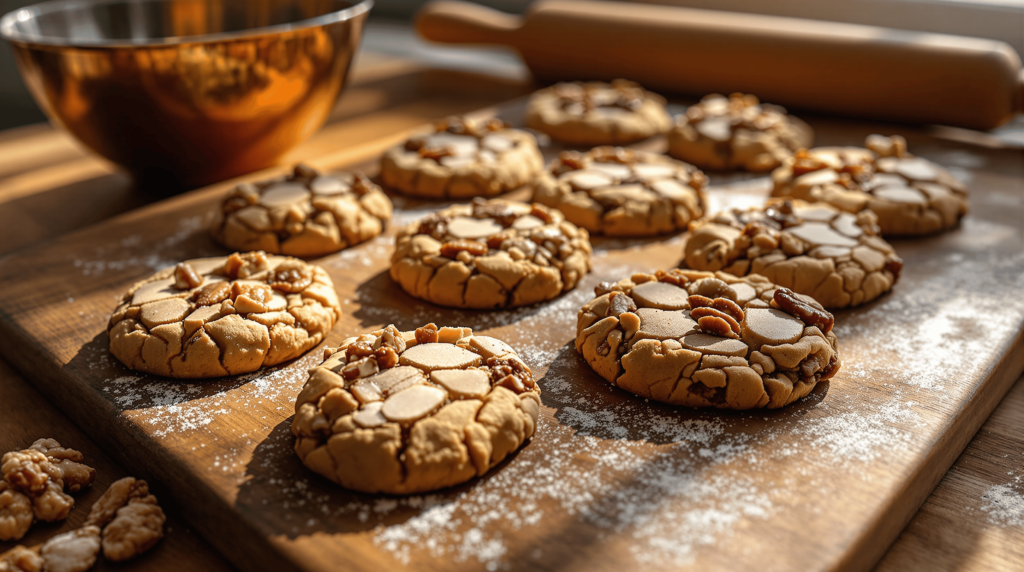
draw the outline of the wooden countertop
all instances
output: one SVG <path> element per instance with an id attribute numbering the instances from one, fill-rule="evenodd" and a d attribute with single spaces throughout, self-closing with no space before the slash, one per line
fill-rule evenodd
<path id="1" fill-rule="evenodd" d="M 307 154 L 360 158 L 366 147 L 379 148 L 401 131 L 445 115 L 480 109 L 527 93 L 532 89 L 521 66 L 506 55 L 492 52 L 473 53 L 420 47 L 405 29 L 372 26 L 367 36 L 367 43 L 352 72 L 351 83 L 324 131 L 292 153 L 285 161 L 299 161 Z M 1021 478 L 1024 455 L 1024 379 L 1018 381 L 879 565 L 880 570 L 1018 570 L 1024 558 L 1024 516 L 1020 512 L 1024 483 Z M 103 220 L 161 198 L 133 188 L 129 179 L 77 147 L 70 137 L 44 124 L 0 132 L 0 255 Z M 40 437 L 51 436 L 83 450 L 99 471 L 99 487 L 79 499 L 80 507 L 87 507 L 102 491 L 103 485 L 125 474 L 59 412 L 31 388 L 31 371 L 24 379 L 0 361 L 0 452 L 23 446 Z M 166 540 L 150 555 L 134 564 L 138 568 L 216 570 L 229 568 L 217 554 L 171 513 Z M 36 544 L 85 518 L 80 508 L 63 527 L 36 527 L 26 541 Z M 13 543 L 0 543 L 1 552 Z"/>

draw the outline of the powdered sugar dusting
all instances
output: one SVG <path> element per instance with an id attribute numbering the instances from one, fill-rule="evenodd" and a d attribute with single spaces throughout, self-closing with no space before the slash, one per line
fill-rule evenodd
<path id="1" fill-rule="evenodd" d="M 983 494 L 982 499 L 985 503 L 981 509 L 987 514 L 989 522 L 1000 527 L 1019 527 L 1024 528 L 1024 494 L 1014 488 L 1021 483 L 1007 483 L 1009 484 L 992 486 Z"/>

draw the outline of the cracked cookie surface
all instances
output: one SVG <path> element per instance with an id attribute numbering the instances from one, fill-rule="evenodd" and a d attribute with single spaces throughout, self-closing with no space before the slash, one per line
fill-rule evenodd
<path id="1" fill-rule="evenodd" d="M 611 236 L 634 237 L 661 235 L 685 229 L 689 223 L 703 216 L 705 209 L 704 188 L 707 182 L 705 175 L 694 166 L 657 154 L 618 147 L 598 147 L 586 153 L 566 151 L 539 178 L 534 190 L 534 200 L 563 212 L 567 220 L 593 233 Z"/>
<path id="2" fill-rule="evenodd" d="M 669 147 L 668 154 L 703 169 L 726 171 L 741 169 L 752 172 L 762 172 L 778 167 L 798 149 L 809 147 L 813 142 L 813 131 L 805 122 L 786 113 L 784 108 L 762 103 L 753 95 L 736 93 L 727 97 L 716 94 L 705 96 L 700 103 L 689 107 L 684 114 L 678 116 L 667 136 Z"/>
<path id="3" fill-rule="evenodd" d="M 890 291 L 898 279 L 903 263 L 892 246 L 880 236 L 876 216 L 869 210 L 853 215 L 821 203 L 815 204 L 776 198 L 764 206 L 727 211 L 690 225 L 690 233 L 683 248 L 683 264 L 695 270 L 719 270 L 740 276 L 753 273 L 760 274 L 783 287 L 812 297 L 827 309 L 847 308 L 869 302 Z"/>
<path id="4" fill-rule="evenodd" d="M 362 174 L 341 173 L 325 175 L 299 164 L 288 177 L 255 183 L 242 183 L 226 195 L 215 212 L 211 233 L 215 240 L 228 248 L 240 251 L 262 250 L 268 253 L 304 257 L 323 256 L 360 243 L 380 234 L 392 216 L 392 203 L 380 188 Z"/>
<path id="5" fill-rule="evenodd" d="M 297 399 L 292 431 L 296 438 L 295 451 L 308 468 L 347 488 L 368 493 L 410 494 L 446 488 L 485 474 L 534 435 L 540 404 L 540 390 L 535 383 L 531 371 L 511 347 L 496 338 L 473 335 L 469 328 L 428 326 L 402 333 L 393 326 L 346 340 L 337 348 L 327 348 L 323 364 L 310 370 L 310 377 Z"/>
<path id="6" fill-rule="evenodd" d="M 726 211 L 691 225 L 684 249 L 684 264 L 691 269 L 707 271 L 722 271 L 735 275 L 760 274 L 779 285 L 812 297 L 826 308 L 837 309 L 859 305 L 872 300 L 890 290 L 899 277 L 903 264 L 891 245 L 878 236 L 877 219 L 873 211 L 865 210 L 855 215 L 821 203 L 773 199 L 766 206 Z"/>
<path id="7" fill-rule="evenodd" d="M 389 275 L 410 295 L 443 306 L 483 309 L 520 306 L 548 300 L 572 289 L 591 268 L 591 247 L 587 231 L 567 222 L 561 212 L 542 206 L 497 199 L 486 201 L 477 198 L 472 204 L 455 206 L 441 210 L 398 231 Z"/>
<path id="8" fill-rule="evenodd" d="M 908 153 L 905 139 L 899 136 L 870 135 L 866 141 L 866 148 L 852 147 L 824 147 L 800 151 L 772 173 L 773 195 L 829 204 L 839 209 L 856 214 L 868 209 L 877 215 L 881 235 L 888 236 L 906 236 L 931 234 L 954 228 L 969 210 L 967 188 L 943 166 Z"/>
<path id="9" fill-rule="evenodd" d="M 639 273 L 615 283 L 603 283 L 594 290 L 598 295 L 578 312 L 575 347 L 597 374 L 620 388 L 643 397 L 676 405 L 733 409 L 780 408 L 806 396 L 816 384 L 832 377 L 840 367 L 832 316 L 812 299 L 778 286 L 762 276 L 753 275 L 741 278 L 728 274 L 675 269 L 669 272 Z"/>
<path id="10" fill-rule="evenodd" d="M 380 178 L 387 187 L 411 196 L 433 199 L 454 199 L 492 196 L 514 190 L 530 183 L 543 168 L 543 158 L 533 135 L 525 131 L 510 128 L 497 118 L 483 121 L 454 117 L 436 123 L 434 133 L 411 137 L 403 144 L 390 148 L 382 157 Z"/>
<path id="11" fill-rule="evenodd" d="M 163 270 L 136 284 L 123 295 L 108 324 L 111 353 L 129 368 L 147 373 L 178 378 L 206 378 L 246 373 L 298 357 L 318 344 L 342 315 L 331 279 L 323 269 L 294 258 L 266 255 L 261 250 L 232 256 L 190 260 Z"/>
<path id="12" fill-rule="evenodd" d="M 647 91 L 632 81 L 616 80 L 610 83 L 598 82 L 564 82 L 534 92 L 528 103 L 525 119 L 526 126 L 546 134 L 554 140 L 566 144 L 587 146 L 628 144 L 667 132 L 671 125 L 671 119 L 665 108 L 665 100 L 659 95 Z"/>

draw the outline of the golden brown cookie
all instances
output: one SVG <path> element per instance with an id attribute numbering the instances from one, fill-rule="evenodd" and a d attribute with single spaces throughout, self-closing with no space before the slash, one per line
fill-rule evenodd
<path id="1" fill-rule="evenodd" d="M 457 205 L 437 212 L 398 231 L 390 275 L 410 295 L 444 306 L 485 309 L 518 306 L 549 300 L 573 288 L 591 268 L 591 248 L 588 232 L 566 221 L 562 213 L 543 206 L 496 199 L 488 201 L 477 199 L 470 205 Z"/>
<path id="2" fill-rule="evenodd" d="M 291 257 L 267 256 L 260 251 L 221 257 L 190 260 L 165 269 L 134 285 L 122 297 L 109 322 L 110 352 L 129 368 L 148 373 L 179 378 L 207 378 L 246 373 L 298 357 L 318 344 L 342 315 L 331 279 L 323 269 Z"/>
<path id="3" fill-rule="evenodd" d="M 540 392 L 530 370 L 511 347 L 496 338 L 473 335 L 469 328 L 428 326 L 402 333 L 393 326 L 346 340 L 337 348 L 327 348 L 323 364 L 310 370 L 310 377 L 298 397 L 291 431 L 296 437 L 295 450 L 308 468 L 347 488 L 368 493 L 410 494 L 450 487 L 486 473 L 533 436 L 539 414 Z"/>
<path id="4" fill-rule="evenodd" d="M 813 131 L 805 122 L 788 114 L 781 107 L 760 103 L 757 96 L 735 93 L 727 98 L 719 94 L 708 95 L 698 104 L 689 107 L 684 114 L 677 117 L 674 126 L 668 133 L 669 155 L 704 169 L 726 171 L 741 169 L 753 172 L 762 172 L 778 167 L 798 149 L 809 147 L 813 142 Z"/>
<path id="5" fill-rule="evenodd" d="M 956 226 L 968 210 L 967 189 L 947 170 L 934 162 L 914 156 L 907 151 L 905 139 L 899 136 L 870 135 L 866 141 L 866 148 L 850 147 L 825 147 L 800 151 L 772 174 L 774 184 L 773 197 L 790 197 L 807 201 L 820 201 L 854 214 L 870 209 L 877 215 L 879 228 L 884 236 L 921 235 L 944 231 Z"/>
<path id="6" fill-rule="evenodd" d="M 535 186 L 534 201 L 563 211 L 567 220 L 593 233 L 611 236 L 639 237 L 666 234 L 685 229 L 688 224 L 704 215 L 705 201 L 703 190 L 707 182 L 704 174 L 693 166 L 658 154 L 617 147 L 598 147 L 586 153 L 565 151 L 540 178 Z"/>
<path id="7" fill-rule="evenodd" d="M 778 285 L 812 297 L 826 308 L 836 309 L 859 305 L 874 299 L 890 289 L 899 277 L 903 264 L 892 247 L 879 236 L 874 213 L 867 211 L 854 215 L 821 203 L 815 204 L 776 198 L 764 206 L 727 211 L 692 225 L 684 249 L 684 264 L 690 268 L 707 271 L 722 271 L 739 276 L 759 273 Z"/>
<path id="8" fill-rule="evenodd" d="M 216 210 L 211 232 L 215 240 L 230 249 L 241 251 L 262 250 L 268 253 L 304 257 L 323 256 L 362 242 L 380 234 L 392 215 L 392 202 L 380 189 L 362 174 L 343 173 L 323 175 L 305 165 L 297 165 L 292 175 L 284 178 L 256 183 L 242 183 L 226 195 Z"/>
<path id="9" fill-rule="evenodd" d="M 779 287 L 758 274 L 740 278 L 724 273 L 677 270 L 652 274 L 639 273 L 615 283 L 603 283 L 594 290 L 598 296 L 578 312 L 575 348 L 601 377 L 621 388 L 641 396 L 677 405 L 734 409 L 780 408 L 807 395 L 816 384 L 832 377 L 840 367 L 832 316 L 812 299 Z"/>
<path id="10" fill-rule="evenodd" d="M 497 118 L 483 121 L 454 117 L 437 123 L 433 133 L 411 138 L 404 143 L 388 150 L 382 157 L 380 180 L 388 187 L 410 196 L 434 199 L 462 199 L 481 196 L 493 196 L 519 188 L 532 182 L 537 173 L 543 169 L 543 158 L 533 135 L 525 131 L 510 128 Z"/>
<path id="11" fill-rule="evenodd" d="M 665 132 L 671 127 L 671 119 L 665 108 L 665 100 L 660 96 L 642 89 L 638 84 L 625 80 L 615 80 L 611 83 L 597 82 L 564 82 L 535 92 L 529 101 L 525 119 L 526 126 L 546 134 L 554 140 L 565 144 L 585 146 L 630 144 Z"/>

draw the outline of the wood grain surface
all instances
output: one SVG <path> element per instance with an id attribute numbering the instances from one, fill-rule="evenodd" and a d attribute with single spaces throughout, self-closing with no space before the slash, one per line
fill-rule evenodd
<path id="1" fill-rule="evenodd" d="M 880 572 L 900 572 L 910 570 L 980 572 L 1020 570 L 1024 564 L 1024 451 L 1024 378 L 1020 378 L 897 540 L 876 569 Z"/>
<path id="2" fill-rule="evenodd" d="M 9 285 L 0 306 L 4 355 L 33 376 L 34 384 L 101 444 L 143 476 L 159 478 L 187 518 L 237 566 L 256 569 L 400 568 L 473 569 L 504 565 L 521 568 L 611 570 L 645 563 L 671 569 L 693 565 L 732 569 L 868 569 L 878 560 L 1020 373 L 1024 360 L 1020 350 L 1024 304 L 1015 297 L 1022 281 L 1021 158 L 1015 151 L 985 150 L 907 132 L 913 151 L 955 167 L 971 183 L 973 212 L 959 230 L 937 237 L 895 243 L 908 264 L 895 292 L 870 305 L 836 316 L 845 366 L 827 388 L 781 412 L 735 414 L 679 410 L 648 403 L 613 389 L 589 372 L 571 348 L 575 312 L 596 282 L 679 262 L 679 237 L 663 241 L 596 240 L 595 271 L 581 288 L 549 304 L 506 312 L 460 312 L 440 309 L 408 298 L 386 277 L 389 237 L 319 260 L 333 276 L 346 312 L 330 341 L 391 322 L 408 329 L 428 321 L 465 325 L 503 338 L 519 348 L 541 378 L 545 407 L 538 434 L 524 450 L 491 474 L 458 489 L 408 500 L 349 494 L 305 471 L 290 449 L 289 419 L 293 400 L 315 355 L 261 374 L 217 381 L 184 383 L 132 375 L 108 356 L 104 327 L 115 296 L 134 280 L 178 259 L 222 252 L 205 235 L 208 212 L 227 185 L 190 192 L 0 260 L 0 280 Z M 765 186 L 736 177 L 713 178 L 715 206 L 760 201 Z M 310 162 L 322 168 L 369 162 L 402 133 L 397 133 L 352 150 L 318 155 Z M 821 144 L 856 143 L 878 126 L 814 120 Z M 409 222 L 440 205 L 397 200 L 399 221 Z M 506 117 L 515 119 L 517 108 L 505 107 Z"/>

